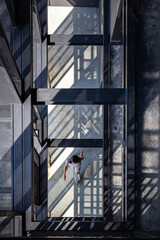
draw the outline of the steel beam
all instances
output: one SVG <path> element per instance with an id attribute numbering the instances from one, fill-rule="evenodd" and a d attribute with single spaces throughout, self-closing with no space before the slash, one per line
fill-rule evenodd
<path id="1" fill-rule="evenodd" d="M 42 105 L 63 104 L 67 105 L 72 104 L 72 105 L 77 104 L 77 105 L 90 104 L 114 104 L 116 105 L 121 104 L 119 105 L 127 104 L 127 90 L 125 89 L 44 89 L 41 88 L 37 89 L 32 89 L 32 104 L 37 105 Z"/>
<path id="2" fill-rule="evenodd" d="M 48 3 L 49 6 L 63 6 L 67 7 L 71 6 L 78 7 L 96 7 L 100 6 L 97 4 L 99 4 L 99 0 L 91 0 L 93 1 L 87 0 L 88 1 L 84 0 L 66 0 L 68 1 L 64 0 L 49 0 Z"/>
<path id="3" fill-rule="evenodd" d="M 14 211 L 4 210 L 0 210 L 0 217 L 1 217 L 5 216 L 4 217 L 8 216 L 13 217 L 18 216 L 22 216 L 23 217 L 24 216 L 24 212 L 20 211 Z"/>
<path id="4" fill-rule="evenodd" d="M 93 147 L 94 148 L 98 148 L 103 147 L 103 140 L 101 139 L 48 139 L 48 147 L 77 147 L 89 148 Z"/>
<path id="5" fill-rule="evenodd" d="M 135 228 L 139 228 L 139 224 L 138 219 L 140 219 L 139 214 L 140 208 L 140 204 L 138 207 L 137 204 L 141 203 L 137 201 L 137 196 L 138 188 L 142 188 L 140 187 L 143 186 L 136 182 L 143 177 L 137 166 L 137 147 L 141 145 L 140 143 L 138 144 L 136 135 L 138 130 L 139 136 L 143 136 L 141 131 L 139 133 L 139 126 L 137 122 L 139 116 L 142 120 L 142 116 L 137 110 L 141 104 L 145 106 L 146 103 L 142 101 L 141 102 L 142 98 L 137 96 L 138 93 L 140 97 L 143 96 L 143 92 L 138 90 L 140 89 L 144 90 L 146 86 L 143 84 L 137 88 L 137 83 L 143 82 L 144 80 L 142 77 L 143 71 L 141 71 L 141 75 L 138 80 L 138 69 L 140 66 L 140 59 L 142 57 L 144 65 L 144 61 L 142 55 L 144 54 L 146 61 L 146 55 L 142 46 L 146 44 L 148 45 L 147 41 L 143 39 L 145 35 L 143 35 L 143 31 L 138 24 L 138 16 L 145 17 L 139 13 L 138 7 L 139 1 L 127 1 L 125 0 L 127 9 L 126 24 L 127 32 L 126 41 L 127 45 L 126 54 L 127 59 L 126 64 L 126 78 L 127 82 L 128 94 L 127 117 L 127 144 L 126 149 L 128 154 L 126 156 L 126 171 L 129 171 L 126 174 L 125 193 L 127 196 L 125 200 L 125 217 L 127 222 L 133 221 L 135 225 Z M 138 160 L 139 164 L 141 162 L 142 152 L 139 151 L 140 154 Z M 143 124 L 140 119 L 141 124 L 141 130 L 143 129 Z M 138 50 L 138 43 L 142 48 Z M 140 178 L 138 178 L 138 174 L 140 174 Z M 150 69 L 147 67 L 147 72 Z M 132 207 L 132 212 L 129 211 Z M 145 146 L 145 143 L 143 138 L 143 142 Z M 141 114 L 143 111 L 141 108 Z M 138 36 L 140 41 L 138 41 Z M 146 69 L 142 68 L 144 71 Z M 144 155 L 146 153 L 143 151 Z M 137 103 L 137 99 L 139 100 Z"/>
<path id="6" fill-rule="evenodd" d="M 50 45 L 103 45 L 103 35 L 58 35 L 52 34 L 54 35 L 48 35 L 47 38 L 47 44 Z"/>

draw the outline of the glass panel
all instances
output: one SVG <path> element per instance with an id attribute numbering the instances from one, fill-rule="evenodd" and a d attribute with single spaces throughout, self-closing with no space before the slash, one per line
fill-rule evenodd
<path id="1" fill-rule="evenodd" d="M 35 107 L 34 105 L 33 110 L 33 124 L 34 136 L 35 134 L 38 139 L 39 139 L 40 143 L 42 143 L 42 119 L 40 115 L 41 106 Z M 39 110 L 39 115 L 38 113 Z"/>
<path id="2" fill-rule="evenodd" d="M 36 10 L 36 7 L 37 5 L 35 0 L 33 2 L 33 9 L 32 16 L 33 20 L 32 21 L 33 31 L 32 35 L 33 41 L 33 87 L 36 88 L 46 88 L 47 86 L 47 49 L 46 47 L 47 43 L 47 39 L 43 40 L 43 42 L 42 43 L 41 35 L 43 31 L 41 33 L 42 27 L 38 14 Z"/>
<path id="3" fill-rule="evenodd" d="M 91 7 L 79 7 L 67 6 L 69 7 L 61 6 L 48 6 L 48 34 L 99 34 L 100 30 L 100 19 L 99 8 Z"/>
<path id="4" fill-rule="evenodd" d="M 111 53 L 111 57 L 110 61 L 111 67 L 111 75 L 110 84 L 110 88 L 122 88 L 124 84 L 123 83 L 123 55 L 124 47 L 121 45 L 111 45 L 110 49 Z"/>
<path id="5" fill-rule="evenodd" d="M 123 88 L 124 86 L 124 77 L 123 68 L 124 62 L 123 64 L 124 52 L 124 34 L 122 34 L 124 26 L 123 25 L 123 1 L 121 0 L 112 0 L 110 6 L 110 14 L 111 12 L 110 19 L 110 33 L 111 31 L 110 38 L 111 45 L 110 48 L 110 62 L 111 70 L 110 86 L 108 87 L 113 88 Z"/>
<path id="6" fill-rule="evenodd" d="M 110 2 L 110 39 L 113 44 L 121 44 L 122 42 L 122 28 L 123 30 L 122 23 L 123 19 L 122 15 L 123 1 L 121 0 L 113 0 L 111 1 Z"/>
<path id="7" fill-rule="evenodd" d="M 49 155 L 48 162 L 48 209 L 50 217 L 103 217 L 103 171 L 102 148 L 86 148 L 84 149 L 68 147 L 66 148 L 49 148 L 48 151 Z M 63 180 L 63 172 L 65 164 L 65 160 L 69 157 L 75 154 L 79 155 L 80 150 L 82 150 L 84 158 L 81 163 L 80 178 L 80 184 L 81 185 L 77 186 L 74 179 L 74 172 L 75 170 L 74 165 L 69 165 L 67 169 L 66 176 L 66 180 Z"/>
<path id="8" fill-rule="evenodd" d="M 42 59 L 42 54 L 41 50 L 42 46 L 40 33 L 39 28 L 36 12 L 35 8 L 33 8 L 33 40 L 33 87 L 41 87 L 41 79 L 42 63 L 41 65 Z"/>
<path id="9" fill-rule="evenodd" d="M 122 145 L 123 139 L 123 106 L 117 105 L 114 105 L 110 106 L 110 116 L 109 120 L 110 126 L 109 131 L 110 151 L 110 203 L 110 210 L 112 214 L 113 221 L 122 221 L 122 205 L 123 177 L 122 173 L 123 167 L 123 152 L 124 150 Z"/>
<path id="10" fill-rule="evenodd" d="M 0 2 L 0 22 L 2 26 L 8 41 L 10 49 L 11 49 L 12 52 L 13 50 L 13 25 L 9 14 L 8 9 L 4 0 Z"/>
<path id="11" fill-rule="evenodd" d="M 96 46 L 48 46 L 48 70 L 50 87 L 53 88 L 100 88 L 100 48 L 102 47 Z"/>
<path id="12" fill-rule="evenodd" d="M 48 138 L 57 139 L 55 138 L 62 139 L 99 139 L 103 138 L 102 133 L 103 126 L 102 125 L 102 109 L 103 109 L 102 105 L 49 105 L 48 108 Z"/>

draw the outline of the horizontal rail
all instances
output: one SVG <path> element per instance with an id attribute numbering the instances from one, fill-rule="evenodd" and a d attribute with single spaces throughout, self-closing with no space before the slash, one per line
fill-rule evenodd
<path id="1" fill-rule="evenodd" d="M 52 34 L 54 35 L 48 35 L 47 38 L 47 44 L 50 45 L 103 45 L 103 35 L 58 35 Z"/>
<path id="2" fill-rule="evenodd" d="M 71 6 L 78 7 L 94 7 L 98 8 L 99 6 L 99 0 L 85 1 L 87 0 L 73 0 L 75 1 L 71 0 L 68 1 L 64 0 L 49 0 L 48 2 L 48 6 L 62 6 L 67 7 Z"/>
<path id="3" fill-rule="evenodd" d="M 77 147 L 90 148 L 91 147 L 95 148 L 99 148 L 103 146 L 103 140 L 101 139 L 48 139 L 48 147 Z"/>
<path id="4" fill-rule="evenodd" d="M 127 90 L 125 89 L 48 89 L 44 89 L 41 88 L 37 89 L 32 89 L 32 104 L 39 105 L 65 104 L 65 105 L 74 104 L 80 105 L 87 104 L 106 104 L 123 105 L 127 104 Z"/>
<path id="5" fill-rule="evenodd" d="M 12 217 L 19 216 L 24 216 L 24 212 L 16 211 L 10 211 L 0 210 L 0 217 L 3 216 L 8 216 Z"/>

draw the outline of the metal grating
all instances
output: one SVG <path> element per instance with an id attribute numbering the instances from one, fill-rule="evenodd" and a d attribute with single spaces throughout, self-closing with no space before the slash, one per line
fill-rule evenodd
<path id="1" fill-rule="evenodd" d="M 12 118 L 11 113 L 12 113 L 11 109 L 11 105 L 0 105 L 0 119 L 9 118 L 11 119 Z"/>
<path id="2" fill-rule="evenodd" d="M 13 138 L 12 109 L 12 105 L 0 105 L 0 210 L 11 210 L 12 208 L 12 170 L 13 150 L 12 152 L 13 144 Z"/>

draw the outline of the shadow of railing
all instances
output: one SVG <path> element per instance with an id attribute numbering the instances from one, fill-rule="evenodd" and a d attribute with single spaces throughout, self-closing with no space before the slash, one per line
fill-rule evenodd
<path id="1" fill-rule="evenodd" d="M 72 139 L 70 138 L 77 139 L 89 139 L 87 138 L 101 139 L 102 137 L 102 106 L 100 105 L 90 105 L 86 106 L 80 105 L 72 106 L 74 105 L 62 105 L 64 106 L 58 105 L 51 105 L 53 106 L 49 106 L 48 129 L 48 135 L 50 139 Z"/>
<path id="2" fill-rule="evenodd" d="M 100 47 L 96 46 L 87 46 L 89 47 L 83 46 L 63 46 L 63 51 L 61 51 L 61 47 L 55 46 L 50 47 L 48 58 L 50 62 L 49 65 L 49 78 L 50 84 L 52 88 L 99 88 L 100 84 L 99 83 L 99 53 Z M 52 56 L 56 54 L 55 58 Z"/>

